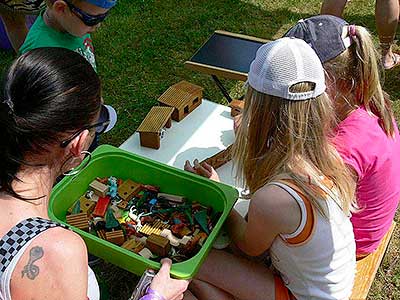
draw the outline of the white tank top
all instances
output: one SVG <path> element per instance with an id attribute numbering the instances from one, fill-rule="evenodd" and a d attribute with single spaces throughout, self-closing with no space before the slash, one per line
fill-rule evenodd
<path id="1" fill-rule="evenodd" d="M 34 239 L 38 237 L 41 233 L 50 228 L 60 226 L 66 228 L 62 225 L 42 218 L 29 218 L 31 219 L 24 220 L 12 228 L 0 241 L 0 259 L 1 263 L 0 268 L 0 300 L 12 300 L 11 296 L 10 283 L 13 272 L 19 260 L 26 249 Z M 88 266 L 88 290 L 87 295 L 89 300 L 100 300 L 100 293 L 98 284 L 94 273 Z"/>
<path id="2" fill-rule="evenodd" d="M 296 187 L 288 183 L 272 182 L 271 184 L 281 187 L 295 199 L 301 210 L 301 223 L 295 232 L 291 234 L 278 236 L 274 241 L 270 249 L 270 253 L 273 266 L 278 270 L 286 286 L 298 300 L 340 300 L 349 299 L 352 290 L 356 268 L 354 236 L 350 220 L 343 212 L 337 203 L 331 197 L 322 202 L 330 219 L 325 218 L 312 207 L 308 199 L 298 191 L 295 191 Z"/>

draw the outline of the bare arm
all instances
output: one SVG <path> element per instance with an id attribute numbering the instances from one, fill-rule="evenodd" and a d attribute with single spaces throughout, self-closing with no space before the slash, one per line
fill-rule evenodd
<path id="1" fill-rule="evenodd" d="M 261 254 L 269 248 L 276 237 L 280 234 L 291 233 L 295 231 L 300 224 L 301 214 L 300 209 L 296 202 L 287 192 L 280 188 L 275 186 L 268 186 L 262 188 L 256 192 L 251 200 L 248 215 L 248 223 L 235 211 L 232 211 L 227 221 L 227 228 L 232 239 L 238 248 L 246 254 L 252 256 L 257 256 Z"/>

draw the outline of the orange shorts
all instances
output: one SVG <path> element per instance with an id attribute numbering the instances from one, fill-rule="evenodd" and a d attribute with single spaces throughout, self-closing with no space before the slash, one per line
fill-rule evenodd
<path id="1" fill-rule="evenodd" d="M 286 286 L 284 284 L 280 276 L 274 275 L 275 289 L 275 300 L 296 300 L 296 299 Z"/>

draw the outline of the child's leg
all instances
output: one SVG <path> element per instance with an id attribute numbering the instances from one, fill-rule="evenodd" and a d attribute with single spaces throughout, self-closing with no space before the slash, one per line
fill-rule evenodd
<path id="1" fill-rule="evenodd" d="M 189 288 L 191 293 L 195 296 L 195 299 L 199 299 L 202 300 L 202 299 L 207 300 L 235 300 L 232 295 L 216 287 L 209 283 L 202 281 L 194 279 L 190 284 Z M 187 300 L 194 299 L 189 297 L 187 299 L 185 296 L 185 300 Z"/>
<path id="2" fill-rule="evenodd" d="M 347 0 L 324 0 L 321 9 L 321 14 L 325 14 L 334 15 L 338 17 L 342 17 L 343 12 L 347 2 Z"/>
<path id="3" fill-rule="evenodd" d="M 212 250 L 203 264 L 198 274 L 197 279 L 207 282 L 230 294 L 234 297 L 242 300 L 267 299 L 275 300 L 275 288 L 274 277 L 270 270 L 265 266 L 259 263 L 252 262 L 248 260 L 223 251 Z"/>

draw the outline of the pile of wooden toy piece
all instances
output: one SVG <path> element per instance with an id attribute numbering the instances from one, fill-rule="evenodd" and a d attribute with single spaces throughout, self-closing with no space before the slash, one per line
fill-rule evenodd
<path id="1" fill-rule="evenodd" d="M 128 179 L 123 181 L 112 176 L 108 178 L 98 178 L 89 185 L 88 191 L 69 208 L 67 218 L 67 223 L 80 229 L 94 234 L 101 238 L 147 258 L 158 261 L 164 257 L 169 257 L 175 262 L 182 262 L 192 257 L 199 251 L 221 215 L 210 207 L 206 207 L 181 196 L 161 193 L 159 187 L 141 184 Z"/>

